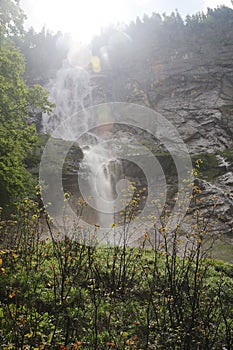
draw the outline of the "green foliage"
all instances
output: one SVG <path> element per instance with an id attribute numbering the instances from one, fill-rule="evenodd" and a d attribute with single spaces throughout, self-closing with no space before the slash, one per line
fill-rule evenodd
<path id="1" fill-rule="evenodd" d="M 219 170 L 218 161 L 215 154 L 211 153 L 203 153 L 195 155 L 192 158 L 193 165 L 195 166 L 195 163 L 199 158 L 201 161 L 199 169 L 199 174 L 200 178 L 203 178 L 209 181 L 213 180 L 213 179 L 219 175 Z"/>
<path id="2" fill-rule="evenodd" d="M 56 74 L 56 72 L 62 65 L 63 60 L 66 58 L 67 54 L 69 48 L 70 38 L 67 34 L 63 36 L 60 32 L 53 34 L 43 28 L 38 34 L 31 27 L 21 38 L 15 38 L 16 43 L 23 53 L 26 59 L 26 70 L 25 74 L 26 78 L 29 82 L 38 82 L 44 84 L 52 77 Z"/>
<path id="3" fill-rule="evenodd" d="M 1 0 L 0 5 L 0 37 L 4 36 L 9 35 L 21 34 L 23 31 L 23 21 L 25 18 L 25 16 L 19 6 L 19 1 L 17 0 Z"/>
<path id="4" fill-rule="evenodd" d="M 119 350 L 132 349 L 159 349 L 216 350 L 232 348 L 233 291 L 233 265 L 207 259 L 203 246 L 203 229 L 197 225 L 182 256 L 177 254 L 181 238 L 177 230 L 169 235 L 162 226 L 156 233 L 158 244 L 146 249 L 145 244 L 150 242 L 150 235 L 145 235 L 141 247 L 117 246 L 86 246 L 80 243 L 78 237 L 83 234 L 78 227 L 74 228 L 74 240 L 54 230 L 50 221 L 36 202 L 26 199 L 18 206 L 18 214 L 7 222 L 0 221 L 0 294 L 1 298 L 0 313 L 0 341 L 3 349 L 21 349 L 25 348 L 40 349 L 87 349 L 102 350 L 115 348 Z M 45 231 L 50 232 L 50 239 L 45 240 Z"/>
<path id="5" fill-rule="evenodd" d="M 23 79 L 24 67 L 24 61 L 23 57 L 11 41 L 7 40 L 1 42 L 0 51 L 0 84 L 1 88 L 0 93 L 0 133 L 1 137 L 0 154 L 0 190 L 1 194 L 0 205 L 4 205 L 7 202 L 13 200 L 31 190 L 32 181 L 29 174 L 25 168 L 25 160 L 29 155 L 37 138 L 35 127 L 27 125 L 27 119 L 29 115 L 29 109 L 41 108 L 44 111 L 50 111 L 51 105 L 47 100 L 47 92 L 41 87 L 37 86 L 33 89 L 26 86 Z"/>
<path id="6" fill-rule="evenodd" d="M 1 205 L 25 191 L 28 185 L 29 175 L 26 171 L 24 165 L 24 160 L 30 151 L 36 138 L 35 128 L 27 126 L 26 121 L 28 113 L 28 90 L 22 79 L 22 75 L 24 71 L 24 62 L 23 58 L 11 41 L 6 40 L 1 42 L 0 51 L 0 84 L 1 88 L 0 97 L 0 131 L 1 137 L 0 154 L 0 173 Z"/>
<path id="7" fill-rule="evenodd" d="M 198 13 L 191 15 L 193 16 L 187 15 L 186 18 L 186 23 L 188 27 L 195 28 L 196 26 L 200 26 L 200 24 L 202 24 L 206 19 L 206 15 L 202 12 L 196 12 Z"/>
<path id="8" fill-rule="evenodd" d="M 199 12 L 192 15 L 187 15 L 185 21 L 177 11 L 173 12 L 169 15 L 165 13 L 161 16 L 155 12 L 151 16 L 145 15 L 141 21 L 139 17 L 123 29 L 128 33 L 133 40 L 133 48 L 124 53 L 127 57 L 131 51 L 131 58 L 133 61 L 136 54 L 139 60 L 143 55 L 141 50 L 146 53 L 145 58 L 147 61 L 151 54 L 154 58 L 154 49 L 160 53 L 165 53 L 167 58 L 168 52 L 172 49 L 176 51 L 181 50 L 183 53 L 184 48 L 188 47 L 192 50 L 198 47 L 197 43 L 204 39 L 209 43 L 211 38 L 215 44 L 218 41 L 220 46 L 225 41 L 229 46 L 232 42 L 230 35 L 233 21 L 233 10 L 225 6 L 221 6 L 215 9 L 208 9 L 208 13 Z M 102 32 L 100 36 L 93 39 L 92 45 L 94 53 L 101 57 L 101 47 L 107 45 L 112 35 L 113 27 Z M 204 40 L 203 45 L 206 45 Z"/>
<path id="9" fill-rule="evenodd" d="M 35 84 L 33 88 L 29 88 L 28 91 L 28 98 L 32 112 L 35 113 L 39 111 L 48 112 L 52 112 L 52 108 L 56 106 L 52 103 L 48 101 L 49 93 L 41 86 L 37 84 Z"/>
<path id="10" fill-rule="evenodd" d="M 172 12 L 170 16 L 165 13 L 163 15 L 163 21 L 165 25 L 171 26 L 175 25 L 179 25 L 183 26 L 184 24 L 183 20 L 181 16 L 178 12 L 177 10 L 176 12 Z"/>
<path id="11" fill-rule="evenodd" d="M 22 14 L 16 3 L 9 1 L 2 1 L 1 6 L 0 61 L 0 136 L 1 140 L 0 149 L 0 191 L 1 195 L 0 202 L 0 206 L 4 206 L 5 204 L 15 200 L 31 190 L 33 182 L 31 177 L 25 167 L 25 160 L 29 155 L 32 150 L 37 138 L 35 127 L 33 125 L 29 126 L 27 122 L 29 114 L 29 110 L 34 111 L 38 109 L 49 112 L 51 110 L 52 104 L 47 100 L 48 94 L 42 87 L 36 86 L 33 88 L 28 88 L 23 80 L 23 76 L 25 67 L 24 58 L 10 38 L 6 35 L 17 32 L 21 29 Z"/>

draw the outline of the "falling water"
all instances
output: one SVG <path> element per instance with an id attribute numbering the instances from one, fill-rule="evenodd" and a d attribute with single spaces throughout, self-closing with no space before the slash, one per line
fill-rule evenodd
<path id="1" fill-rule="evenodd" d="M 58 125 L 71 116 L 81 110 L 85 108 L 85 101 L 89 99 L 89 104 L 91 97 L 90 90 L 90 86 L 89 75 L 87 71 L 83 69 L 78 67 L 74 67 L 70 65 L 68 60 L 65 60 L 62 67 L 58 72 L 55 81 L 51 82 L 48 88 L 50 92 L 50 97 L 52 101 L 56 106 L 52 114 L 48 116 L 47 113 L 43 115 L 42 123 L 43 131 L 49 133 L 55 130 Z M 79 123 L 85 123 L 84 127 L 88 126 L 87 120 L 83 120 Z M 70 135 L 65 135 L 68 140 Z"/>
<path id="2" fill-rule="evenodd" d="M 44 132 L 49 133 L 53 132 L 62 122 L 73 115 L 79 111 L 83 111 L 82 116 L 77 122 L 78 126 L 82 131 L 86 131 L 86 135 L 81 142 L 80 146 L 82 149 L 84 156 L 80 165 L 81 177 L 81 187 L 85 189 L 82 194 L 85 199 L 96 212 L 98 217 L 93 218 L 102 227 L 109 228 L 114 221 L 114 204 L 115 188 L 117 180 L 116 175 L 119 174 L 121 167 L 120 162 L 114 158 L 111 152 L 102 139 L 88 132 L 90 125 L 90 114 L 85 112 L 85 105 L 91 105 L 91 93 L 89 75 L 86 70 L 72 66 L 66 61 L 58 72 L 56 78 L 49 87 L 51 99 L 56 106 L 51 116 L 43 115 L 42 125 Z M 74 140 L 75 136 L 72 132 L 72 128 L 67 128 L 67 130 L 63 131 L 61 137 L 65 140 Z"/>
<path id="3" fill-rule="evenodd" d="M 84 194 L 89 197 L 89 202 L 91 202 L 91 206 L 97 210 L 98 214 L 98 223 L 102 227 L 110 227 L 114 220 L 114 190 L 115 184 L 117 180 L 116 178 L 117 172 L 120 168 L 120 164 L 118 160 L 113 160 L 111 154 L 108 150 L 103 147 L 102 143 L 97 143 L 97 144 L 88 148 L 84 150 L 84 158 L 80 168 L 85 170 L 85 179 L 88 186 L 82 186 L 86 189 Z"/>

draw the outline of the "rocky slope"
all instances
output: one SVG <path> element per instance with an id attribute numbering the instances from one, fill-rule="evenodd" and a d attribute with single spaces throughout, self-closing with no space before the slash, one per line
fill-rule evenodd
<path id="1" fill-rule="evenodd" d="M 215 209 L 212 230 L 227 233 L 229 238 L 233 237 L 232 233 L 233 223 L 232 215 L 233 211 L 233 155 L 233 38 L 231 34 L 233 29 L 232 22 L 228 22 L 220 33 L 213 27 L 211 32 L 201 32 L 193 34 L 186 31 L 173 44 L 171 40 L 162 44 L 147 38 L 144 43 L 132 42 L 127 49 L 123 47 L 110 56 L 110 64 L 104 65 L 100 75 L 96 74 L 92 79 L 93 94 L 97 103 L 112 101 L 121 101 L 141 104 L 149 107 L 160 113 L 175 125 L 194 160 L 199 158 L 203 160 L 200 170 L 198 183 L 202 190 L 201 196 L 205 199 L 205 208 L 212 207 L 214 202 L 218 204 Z M 203 215 L 207 215 L 205 209 L 203 209 Z M 216 225 L 216 218 L 220 220 Z"/>

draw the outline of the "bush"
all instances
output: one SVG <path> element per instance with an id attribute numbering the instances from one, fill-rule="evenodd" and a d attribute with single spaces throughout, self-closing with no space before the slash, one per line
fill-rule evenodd
<path id="1" fill-rule="evenodd" d="M 207 253 L 203 246 L 206 234 L 200 224 L 186 239 L 179 233 L 179 227 L 173 232 L 168 233 L 162 225 L 154 233 L 154 237 L 146 234 L 140 247 L 119 246 L 86 246 L 65 236 L 58 240 L 59 233 L 53 230 L 51 223 L 37 203 L 27 199 L 18 208 L 18 215 L 7 222 L 1 222 L 1 256 L 0 260 L 1 276 L 0 281 L 1 289 L 0 323 L 1 321 L 0 341 L 3 349 L 171 349 L 232 349 L 233 294 L 232 266 L 207 258 Z M 46 220 L 48 225 L 46 231 L 50 233 L 50 239 L 45 239 L 45 224 Z M 82 233 L 77 227 L 74 232 L 76 236 Z"/>

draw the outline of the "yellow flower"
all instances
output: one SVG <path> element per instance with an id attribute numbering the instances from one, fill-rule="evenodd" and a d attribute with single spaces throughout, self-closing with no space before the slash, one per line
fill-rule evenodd
<path id="1" fill-rule="evenodd" d="M 13 252 L 12 255 L 13 259 L 17 259 L 18 257 L 18 255 L 17 254 Z"/>
<path id="2" fill-rule="evenodd" d="M 14 296 L 18 293 L 16 292 L 18 291 L 14 290 L 10 292 L 8 296 L 10 299 L 14 298 Z"/>
<path id="3" fill-rule="evenodd" d="M 198 171 L 195 169 L 193 169 L 192 172 L 194 176 L 198 176 Z"/>
<path id="4" fill-rule="evenodd" d="M 64 193 L 64 201 L 68 201 L 70 198 L 70 197 L 69 193 L 65 192 L 67 193 Z"/>
<path id="5" fill-rule="evenodd" d="M 82 344 L 82 342 L 81 341 L 77 341 L 73 346 L 73 349 L 79 350 Z"/>

